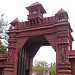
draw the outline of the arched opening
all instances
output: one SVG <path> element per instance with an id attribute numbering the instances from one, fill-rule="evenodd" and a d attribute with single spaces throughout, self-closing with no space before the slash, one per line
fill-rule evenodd
<path id="1" fill-rule="evenodd" d="M 41 74 L 43 73 L 43 74 L 55 75 L 56 74 L 56 53 L 54 50 L 51 46 L 41 46 L 35 56 L 34 56 L 34 58 L 33 58 L 33 73 L 32 74 L 38 74 L 39 72 Z M 38 67 L 40 68 L 38 69 Z M 39 65 L 41 65 L 39 66 Z M 41 70 L 40 69 L 41 69 Z M 40 70 L 40 71 L 39 70 Z"/>
<path id="2" fill-rule="evenodd" d="M 43 46 L 46 47 L 47 46 L 49 47 L 50 45 L 49 41 L 44 36 L 34 36 L 34 37 L 29 37 L 29 39 L 27 41 L 24 46 L 22 47 L 22 49 L 19 51 L 19 53 L 18 53 L 18 67 L 17 67 L 17 70 L 18 72 L 17 73 L 18 73 L 18 75 L 26 74 L 25 75 L 31 75 L 32 73 L 33 58 L 33 59 L 37 52 L 38 52 L 39 48 L 42 48 Z M 48 56 L 48 59 L 47 60 L 51 60 L 51 59 L 49 59 L 49 56 Z M 46 55 L 47 53 L 46 54 L 44 54 L 46 59 Z M 48 49 L 45 48 L 45 50 L 44 51 Z M 48 52 L 48 53 L 51 53 L 51 52 Z M 55 56 L 50 57 L 51 58 Z M 51 51 L 51 49 L 49 51 Z M 42 54 L 43 52 L 41 53 Z M 52 41 L 52 40 L 51 40 Z M 52 50 L 53 51 L 53 50 Z M 49 54 L 48 54 L 49 55 Z M 50 54 L 51 55 L 51 54 Z M 53 58 L 54 59 L 54 58 Z"/>
<path id="3" fill-rule="evenodd" d="M 36 59 L 37 60 L 41 61 L 40 60 L 42 61 L 43 60 L 47 62 L 48 63 L 49 63 L 53 62 L 51 63 L 56 62 L 56 53 L 52 47 L 50 46 L 41 46 L 37 53 L 36 54 L 33 59 L 33 63 L 34 63 Z"/>

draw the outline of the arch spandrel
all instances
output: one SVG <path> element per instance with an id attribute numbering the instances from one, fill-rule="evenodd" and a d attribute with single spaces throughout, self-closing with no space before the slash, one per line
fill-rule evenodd
<path id="1" fill-rule="evenodd" d="M 28 37 L 24 37 L 26 38 L 17 38 L 17 44 L 16 42 L 17 45 L 16 46 L 17 52 L 23 48 L 23 47 L 26 43 L 28 39 Z"/>
<path id="2" fill-rule="evenodd" d="M 51 34 L 49 35 L 45 35 L 45 37 L 49 43 L 50 45 L 50 47 L 51 45 L 56 52 L 56 41 L 57 37 L 56 39 L 56 34 Z"/>

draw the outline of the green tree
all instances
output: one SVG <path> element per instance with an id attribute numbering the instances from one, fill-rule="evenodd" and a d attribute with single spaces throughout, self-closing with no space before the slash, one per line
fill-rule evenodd
<path id="1" fill-rule="evenodd" d="M 0 17 L 0 53 L 7 53 L 7 46 L 8 44 L 7 39 L 8 35 L 7 35 L 6 31 L 8 23 L 9 22 L 5 22 L 3 17 L 4 15 L 3 13 Z"/>
<path id="2" fill-rule="evenodd" d="M 56 75 L 56 63 L 55 62 L 50 64 L 49 64 L 45 61 L 35 61 L 33 67 L 33 72 L 34 72 L 38 75 L 42 75 L 46 73 L 47 72 L 51 73 L 49 74 L 52 75 Z"/>
<path id="3" fill-rule="evenodd" d="M 50 75 L 56 75 L 56 63 L 54 62 L 53 64 L 52 62 L 49 69 Z"/>
<path id="4" fill-rule="evenodd" d="M 38 75 L 43 75 L 47 70 L 48 72 L 48 63 L 44 61 L 36 61 L 34 64 L 33 68 L 33 72 L 34 72 Z"/>
<path id="5" fill-rule="evenodd" d="M 7 31 L 8 22 L 9 21 L 5 22 L 3 17 L 4 15 L 3 13 L 0 18 L 0 38 L 6 40 L 7 40 L 7 36 L 8 38 L 7 34 L 6 29 Z"/>
<path id="6" fill-rule="evenodd" d="M 3 45 L 1 41 L 0 42 L 0 53 L 2 54 L 6 54 L 7 53 L 7 49 L 6 46 Z"/>

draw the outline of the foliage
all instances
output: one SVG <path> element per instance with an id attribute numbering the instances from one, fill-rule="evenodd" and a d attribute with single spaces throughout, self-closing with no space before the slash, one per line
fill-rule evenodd
<path id="1" fill-rule="evenodd" d="M 6 40 L 7 39 L 7 35 L 6 31 L 8 23 L 9 22 L 5 22 L 3 17 L 4 15 L 3 13 L 0 18 L 0 37 L 1 39 L 5 39 Z"/>
<path id="2" fill-rule="evenodd" d="M 56 75 L 56 64 L 54 63 L 49 64 L 45 61 L 35 61 L 33 67 L 33 72 L 34 72 L 38 75 L 42 75 L 46 73 L 47 71 L 48 73 L 49 71 L 50 75 Z"/>
<path id="3" fill-rule="evenodd" d="M 44 61 L 36 61 L 34 64 L 33 71 L 37 73 L 39 75 L 43 75 L 44 72 L 48 70 L 48 64 Z"/>
<path id="4" fill-rule="evenodd" d="M 6 46 L 4 46 L 1 42 L 0 40 L 0 53 L 2 54 L 6 54 L 7 53 L 7 49 Z"/>
<path id="5" fill-rule="evenodd" d="M 8 23 L 4 21 L 3 17 L 4 15 L 3 13 L 0 18 L 0 53 L 7 53 L 7 44 L 8 46 L 7 38 L 8 36 L 6 32 L 7 27 Z"/>
<path id="6" fill-rule="evenodd" d="M 53 64 L 52 62 L 49 68 L 50 75 L 56 75 L 56 63 L 54 62 Z"/>

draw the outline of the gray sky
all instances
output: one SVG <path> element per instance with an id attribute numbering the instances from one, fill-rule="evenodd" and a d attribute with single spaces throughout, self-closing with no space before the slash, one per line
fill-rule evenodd
<path id="1" fill-rule="evenodd" d="M 69 17 L 69 21 L 73 30 L 73 33 L 72 34 L 75 39 L 75 33 L 74 35 L 75 31 L 75 22 L 74 24 L 75 16 L 75 0 L 0 0 L 0 14 L 3 13 L 4 13 L 4 16 L 5 20 L 10 22 L 17 17 L 20 19 L 21 22 L 23 20 L 24 22 L 27 18 L 28 12 L 25 7 L 26 7 L 32 4 L 33 3 L 37 2 L 36 1 L 42 4 L 46 11 L 47 13 L 43 16 L 46 17 L 52 16 L 57 13 L 57 11 L 61 9 L 62 8 L 68 12 Z M 38 60 L 37 59 L 41 60 L 41 58 L 47 61 L 47 62 L 51 62 L 55 61 L 55 53 L 51 51 L 53 51 L 51 47 L 41 47 L 41 51 L 40 49 L 36 56 L 34 60 Z M 75 49 L 75 42 L 73 42 L 73 49 Z M 42 51 L 44 53 L 41 55 Z M 46 56 L 41 56 L 43 55 L 44 55 Z M 50 53 L 52 54 L 49 54 Z"/>

